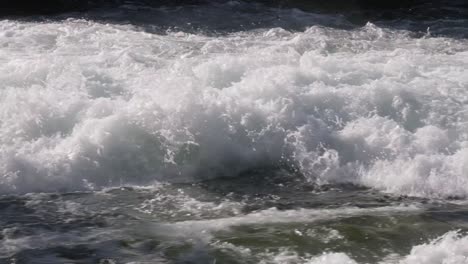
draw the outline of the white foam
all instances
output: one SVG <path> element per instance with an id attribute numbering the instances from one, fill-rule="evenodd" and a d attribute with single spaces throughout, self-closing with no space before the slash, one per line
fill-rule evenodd
<path id="1" fill-rule="evenodd" d="M 451 231 L 428 243 L 414 246 L 409 254 L 403 258 L 379 262 L 382 264 L 390 264 L 394 263 L 403 264 L 459 264 L 468 263 L 468 236 L 455 231 Z M 358 263 L 353 260 L 343 253 L 327 253 L 321 256 L 313 258 L 310 263 L 321 263 L 325 264 L 338 263 Z"/>
<path id="2" fill-rule="evenodd" d="M 183 219 L 180 217 L 188 217 L 191 219 L 198 219 L 216 216 L 225 216 L 241 214 L 241 210 L 245 203 L 232 201 L 227 198 L 219 202 L 205 201 L 201 201 L 190 196 L 182 189 L 176 189 L 166 188 L 167 184 L 154 184 L 151 189 L 151 198 L 143 201 L 137 210 L 143 213 L 160 217 L 168 215 L 172 218 Z"/>
<path id="3" fill-rule="evenodd" d="M 393 256 L 387 260 L 380 261 L 379 264 L 461 264 L 468 263 L 468 236 L 462 234 L 456 231 L 451 231 L 428 243 L 414 246 L 409 254 L 403 257 L 399 257 Z M 268 254 L 261 263 L 291 264 L 289 263 L 300 264 L 358 264 L 353 258 L 346 254 L 341 252 L 331 252 L 309 258 L 299 256 L 293 252 L 288 250 L 284 250 L 275 255 Z"/>
<path id="4" fill-rule="evenodd" d="M 455 231 L 451 231 L 436 239 L 429 243 L 420 245 L 413 247 L 410 254 L 400 261 L 400 264 L 435 264 L 439 263 L 448 264 L 459 264 L 468 263 L 468 236 Z"/>
<path id="5" fill-rule="evenodd" d="M 321 256 L 315 257 L 306 262 L 308 264 L 358 264 L 344 253 L 326 253 L 328 254 L 324 254 Z"/>
<path id="6" fill-rule="evenodd" d="M 241 31 L 219 37 L 183 32 L 152 34 L 128 25 L 114 25 L 71 19 L 66 21 L 37 23 L 4 20 L 0 23 L 0 70 L 0 193 L 92 189 L 125 184 L 147 184 L 157 180 L 187 182 L 222 176 L 234 176 L 245 170 L 282 164 L 295 167 L 310 180 L 318 182 L 351 182 L 395 193 L 429 197 L 467 196 L 468 192 L 468 91 L 468 41 L 444 38 L 410 38 L 407 32 L 383 29 L 371 24 L 355 31 L 312 26 L 300 33 L 280 28 Z M 316 16 L 292 12 L 284 14 L 284 19 L 311 23 L 337 17 Z"/>
<path id="7" fill-rule="evenodd" d="M 355 207 L 331 209 L 308 209 L 286 210 L 280 210 L 272 208 L 247 214 L 224 218 L 182 221 L 174 223 L 158 224 L 151 228 L 156 234 L 172 237 L 187 237 L 201 239 L 210 239 L 213 233 L 218 231 L 227 230 L 233 227 L 247 225 L 252 225 L 274 223 L 306 223 L 326 220 L 331 219 L 344 218 L 370 214 L 375 215 L 382 215 L 419 212 L 421 208 L 411 205 L 403 205 L 399 206 L 390 206 L 374 208 L 359 208 Z"/>

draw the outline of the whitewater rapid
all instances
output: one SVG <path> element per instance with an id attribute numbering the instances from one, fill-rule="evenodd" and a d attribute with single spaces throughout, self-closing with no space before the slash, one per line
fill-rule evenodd
<path id="1" fill-rule="evenodd" d="M 459 264 L 467 263 L 468 259 L 468 236 L 464 237 L 455 231 L 446 233 L 442 236 L 424 244 L 418 245 L 412 248 L 411 252 L 406 256 L 389 255 L 386 259 L 378 263 L 379 264 Z M 325 253 L 321 255 L 308 258 L 298 256 L 293 252 L 284 251 L 276 255 L 270 255 L 266 254 L 265 260 L 261 263 L 290 264 L 288 263 L 313 264 L 358 264 L 352 257 L 344 253 Z"/>
<path id="2" fill-rule="evenodd" d="M 352 183 L 396 194 L 436 198 L 468 196 L 468 40 L 412 32 L 381 27 L 371 23 L 354 29 L 322 26 L 319 22 L 327 17 L 294 10 L 281 15 L 283 20 L 310 24 L 302 30 L 283 28 L 258 28 L 221 34 L 171 29 L 162 32 L 124 23 L 111 24 L 85 19 L 33 22 L 14 20 L 0 20 L 0 193 L 13 193 L 94 190 L 113 186 L 150 184 L 156 181 L 191 182 L 220 177 L 235 177 L 243 172 L 267 168 L 286 169 L 315 183 Z M 228 2 L 229 8 L 237 2 Z"/>

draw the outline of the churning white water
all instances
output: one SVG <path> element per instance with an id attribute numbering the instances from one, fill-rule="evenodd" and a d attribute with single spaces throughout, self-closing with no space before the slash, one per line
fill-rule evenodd
<path id="1" fill-rule="evenodd" d="M 292 32 L 281 28 L 259 29 L 214 36 L 171 31 L 164 34 L 151 34 L 131 25 L 116 25 L 71 19 L 59 22 L 24 22 L 4 20 L 0 22 L 0 189 L 2 193 L 83 189 L 126 184 L 145 184 L 156 180 L 184 182 L 223 176 L 233 176 L 250 169 L 281 166 L 293 167 L 302 176 L 318 183 L 350 182 L 394 193 L 428 197 L 467 196 L 468 190 L 468 41 L 427 35 L 415 38 L 409 32 L 380 28 L 370 23 L 354 30 L 333 29 L 316 25 L 299 32 Z"/>
<path id="2" fill-rule="evenodd" d="M 403 257 L 399 256 L 389 256 L 387 259 L 377 264 L 460 264 L 467 263 L 468 259 L 468 237 L 462 237 L 456 232 L 448 232 L 442 236 L 426 244 L 422 244 L 414 247 L 409 255 Z M 320 256 L 316 256 L 311 258 L 303 258 L 299 257 L 293 253 L 286 251 L 274 256 L 268 256 L 271 262 L 269 263 L 287 264 L 291 263 L 312 264 L 356 264 L 358 263 L 346 254 L 342 253 L 326 253 Z M 266 260 L 264 263 L 268 263 Z"/>
<path id="3" fill-rule="evenodd" d="M 358 26 L 340 14 L 329 15 L 234 1 L 207 1 L 202 4 L 159 7 L 129 4 L 55 16 L 0 20 L 0 263 L 145 263 L 348 264 L 365 263 L 388 264 L 468 264 L 467 208 L 468 186 L 468 39 L 464 19 L 374 21 Z"/>
<path id="4" fill-rule="evenodd" d="M 293 169 L 300 176 L 317 183 L 353 183 L 397 194 L 427 197 L 464 197 L 468 195 L 468 40 L 417 35 L 407 31 L 383 28 L 371 23 L 356 29 L 331 28 L 318 24 L 324 17 L 294 10 L 284 15 L 311 25 L 298 32 L 281 28 L 259 28 L 222 34 L 169 30 L 158 34 L 137 26 L 72 19 L 57 21 L 33 22 L 9 20 L 0 20 L 0 190 L 2 194 L 44 191 L 98 189 L 103 187 L 136 184 L 148 184 L 154 181 L 189 182 L 224 176 L 234 177 L 247 170 L 279 167 Z"/>
<path id="5" fill-rule="evenodd" d="M 128 4 L 54 16 L 0 19 L 0 263 L 178 263 L 307 264 L 468 264 L 468 85 L 468 38 L 465 20 L 444 19 L 376 21 L 357 26 L 345 15 L 315 13 L 238 1 L 208 1 L 195 5 L 159 7 Z"/>

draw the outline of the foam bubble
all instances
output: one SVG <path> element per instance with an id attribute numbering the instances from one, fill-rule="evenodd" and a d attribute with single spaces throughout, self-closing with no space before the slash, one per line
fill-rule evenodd
<path id="1" fill-rule="evenodd" d="M 440 263 L 449 264 L 468 263 L 468 236 L 467 236 L 455 231 L 451 231 L 434 240 L 429 243 L 420 245 L 413 247 L 410 254 L 400 261 L 401 264 L 431 264 Z"/>
<path id="2" fill-rule="evenodd" d="M 457 264 L 466 263 L 468 260 L 468 236 L 465 236 L 456 231 L 451 231 L 428 243 L 419 245 L 413 247 L 408 255 L 400 258 L 393 256 L 385 260 L 378 262 L 381 264 L 434 264 L 438 263 L 451 264 Z M 331 252 L 309 258 L 300 257 L 292 251 L 284 250 L 275 255 L 267 257 L 262 263 L 272 263 L 285 264 L 290 263 L 313 264 L 357 264 L 358 262 L 348 255 L 342 252 Z"/>
<path id="3" fill-rule="evenodd" d="M 467 171 L 468 126 L 467 115 L 467 40 L 436 37 L 413 38 L 407 32 L 380 28 L 372 24 L 351 31 L 314 25 L 302 31 L 292 31 L 278 27 L 240 31 L 216 36 L 185 32 L 151 33 L 129 25 L 112 25 L 83 20 L 70 19 L 59 22 L 0 21 L 0 27 L 4 33 L 0 38 L 0 193 L 93 189 L 130 184 L 148 184 L 156 181 L 190 182 L 217 177 L 235 176 L 242 172 L 258 168 L 284 166 L 297 169 L 298 173 L 317 183 L 351 182 L 395 193 L 429 197 L 468 196 Z M 283 13 L 285 21 L 300 21 L 310 23 L 337 18 L 304 13 L 297 18 L 292 11 Z M 194 14 L 183 13 L 182 21 Z M 231 8 L 220 4 L 213 8 Z"/>
<path id="4" fill-rule="evenodd" d="M 272 208 L 251 213 L 244 215 L 240 215 L 229 217 L 213 219 L 193 220 L 182 221 L 174 223 L 164 223 L 155 225 L 152 229 L 158 234 L 170 237 L 187 237 L 207 240 L 211 238 L 213 233 L 222 230 L 227 230 L 232 227 L 246 225 L 250 225 L 274 223 L 297 223 L 322 221 L 322 220 L 357 216 L 370 214 L 377 215 L 383 215 L 405 213 L 419 212 L 419 208 L 412 205 L 407 206 L 403 205 L 399 206 L 390 206 L 374 208 L 357 208 L 353 207 L 333 209 L 308 209 L 286 210 L 282 211 L 275 208 Z M 327 239 L 334 239 L 332 238 L 324 238 Z"/>
<path id="5" fill-rule="evenodd" d="M 344 253 L 328 253 L 321 256 L 315 257 L 311 259 L 306 263 L 308 264 L 358 264 Z"/>

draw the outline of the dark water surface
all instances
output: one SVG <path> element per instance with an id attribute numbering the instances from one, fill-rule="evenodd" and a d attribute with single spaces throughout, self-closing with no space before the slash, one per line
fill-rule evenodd
<path id="1" fill-rule="evenodd" d="M 385 259 L 398 259 L 409 254 L 413 246 L 427 242 L 452 230 L 468 230 L 468 206 L 463 204 L 382 194 L 369 189 L 350 186 L 316 186 L 292 179 L 287 181 L 266 175 L 254 174 L 231 180 L 217 180 L 194 184 L 163 184 L 149 188 L 118 188 L 95 192 L 84 192 L 53 194 L 31 194 L 23 196 L 5 196 L 0 201 L 0 208 L 2 232 L 2 261 L 6 263 L 236 263 L 303 263 L 312 256 L 320 255 L 326 252 L 343 252 L 359 263 L 376 263 Z"/>

